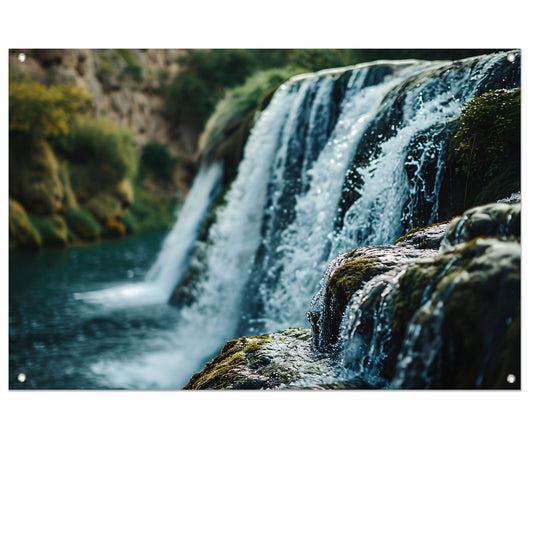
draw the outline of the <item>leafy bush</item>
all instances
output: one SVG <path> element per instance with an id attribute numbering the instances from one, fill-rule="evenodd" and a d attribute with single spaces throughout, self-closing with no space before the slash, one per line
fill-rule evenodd
<path id="1" fill-rule="evenodd" d="M 177 159 L 171 157 L 166 146 L 155 142 L 144 145 L 141 157 L 141 163 L 144 168 L 145 169 L 150 172 L 158 179 L 168 181 L 172 181 L 173 172 L 177 162 Z"/>
<path id="2" fill-rule="evenodd" d="M 250 112 L 256 109 L 261 99 L 267 92 L 292 76 L 303 71 L 295 67 L 287 67 L 256 72 L 248 77 L 243 84 L 227 90 L 224 96 L 218 103 L 207 123 L 205 129 L 203 142 L 211 144 L 219 142 L 224 138 L 224 130 L 232 123 L 237 123 L 244 119 Z"/>
<path id="3" fill-rule="evenodd" d="M 286 50 L 220 49 L 213 50 L 190 50 L 188 54 L 177 59 L 182 68 L 177 76 L 166 88 L 166 111 L 175 121 L 193 119 L 203 126 L 225 89 L 242 83 L 248 75 L 257 70 L 285 65 L 286 61 Z"/>
<path id="4" fill-rule="evenodd" d="M 68 160 L 72 185 L 79 199 L 84 200 L 103 190 L 109 190 L 113 188 L 123 180 L 133 178 L 137 172 L 139 159 L 133 135 L 106 119 L 97 119 L 87 116 L 78 116 L 73 122 L 69 134 L 58 138 L 55 146 L 64 158 Z"/>
<path id="5" fill-rule="evenodd" d="M 68 241 L 68 231 L 66 223 L 62 216 L 58 215 L 50 216 L 44 216 L 30 215 L 29 219 L 31 223 L 37 230 L 41 238 L 44 245 L 53 246 L 58 246 L 63 247 L 67 245 Z"/>
<path id="6" fill-rule="evenodd" d="M 82 89 L 68 85 L 60 85 L 48 87 L 35 81 L 10 77 L 9 84 L 9 132 L 22 134 L 35 142 L 69 132 L 69 124 L 75 113 L 81 110 L 85 102 L 91 99 L 90 95 Z"/>
<path id="7" fill-rule="evenodd" d="M 82 207 L 77 208 L 70 208 L 63 214 L 69 228 L 79 237 L 84 240 L 89 240 L 89 241 L 97 239 L 102 234 L 102 229 L 100 225 L 91 213 Z"/>
<path id="8" fill-rule="evenodd" d="M 165 229 L 169 228 L 175 221 L 175 200 L 158 199 L 142 185 L 138 184 L 134 182 L 135 203 L 128 209 L 124 215 L 124 223 L 127 229 L 131 231 L 147 231 Z"/>

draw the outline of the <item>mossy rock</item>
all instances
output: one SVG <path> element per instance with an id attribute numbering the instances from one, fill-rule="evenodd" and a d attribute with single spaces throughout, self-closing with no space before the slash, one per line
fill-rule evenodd
<path id="1" fill-rule="evenodd" d="M 227 342 L 222 349 L 220 353 L 211 362 L 206 364 L 205 368 L 200 372 L 193 375 L 184 389 L 200 389 L 223 388 L 227 382 L 233 375 L 233 371 L 236 367 L 245 363 L 247 359 L 240 353 L 247 345 L 246 338 L 241 338 L 232 340 Z"/>
<path id="2" fill-rule="evenodd" d="M 346 263 L 339 267 L 335 272 L 328 285 L 328 291 L 331 293 L 336 310 L 342 314 L 348 303 L 352 295 L 361 287 L 363 283 L 375 276 L 375 259 L 361 258 Z"/>
<path id="3" fill-rule="evenodd" d="M 9 199 L 9 242 L 10 248 L 31 249 L 36 249 L 41 246 L 42 240 L 38 232 L 32 224 L 26 212 L 21 204 L 10 198 Z"/>
<path id="4" fill-rule="evenodd" d="M 113 194 L 121 203 L 122 208 L 124 209 L 130 206 L 134 203 L 134 192 L 132 184 L 130 180 L 125 179 L 118 183 L 113 193 Z"/>
<path id="5" fill-rule="evenodd" d="M 108 219 L 105 223 L 103 227 L 103 232 L 106 237 L 116 238 L 125 236 L 127 232 L 125 225 L 122 220 L 112 219 Z"/>
<path id="6" fill-rule="evenodd" d="M 102 228 L 94 216 L 87 210 L 81 207 L 74 207 L 69 209 L 63 214 L 69 228 L 81 239 L 85 241 L 93 241 L 99 238 L 102 234 Z"/>
<path id="7" fill-rule="evenodd" d="M 48 142 L 43 141 L 35 144 L 14 142 L 10 144 L 9 186 L 10 196 L 20 202 L 28 212 L 40 215 L 52 215 L 58 213 L 63 206 L 64 188 L 58 173 L 58 162 Z"/>
<path id="8" fill-rule="evenodd" d="M 476 97 L 464 107 L 457 131 L 451 140 L 448 153 L 446 173 L 439 196 L 439 217 L 450 218 L 473 206 L 496 201 L 508 197 L 513 193 L 520 191 L 521 185 L 520 179 L 521 113 L 521 89 L 511 91 L 497 90 L 488 91 Z"/>
<path id="9" fill-rule="evenodd" d="M 227 342 L 220 353 L 199 372 L 194 374 L 184 389 L 192 390 L 205 389 L 224 389 L 267 390 L 285 388 L 306 388 L 311 385 L 321 384 L 328 380 L 334 368 L 334 364 L 331 358 L 313 352 L 311 330 L 303 328 L 290 328 L 283 331 L 264 335 L 238 338 Z"/>
<path id="10" fill-rule="evenodd" d="M 109 220 L 121 220 L 123 217 L 123 211 L 121 203 L 118 199 L 111 195 L 106 193 L 102 193 L 92 198 L 84 207 L 103 225 L 106 225 Z"/>
<path id="11" fill-rule="evenodd" d="M 399 339 L 403 337 L 391 386 L 403 388 L 469 389 L 480 388 L 517 388 L 520 375 L 520 244 L 516 241 L 481 237 L 455 246 L 429 261 L 420 262 L 410 266 L 400 280 L 394 312 L 394 330 Z M 505 380 L 511 372 L 518 380 L 511 384 Z"/>
<path id="12" fill-rule="evenodd" d="M 68 228 L 64 218 L 60 215 L 46 216 L 31 215 L 30 220 L 32 224 L 37 230 L 42 240 L 43 245 L 53 247 L 66 247 L 69 241 L 68 232 Z"/>

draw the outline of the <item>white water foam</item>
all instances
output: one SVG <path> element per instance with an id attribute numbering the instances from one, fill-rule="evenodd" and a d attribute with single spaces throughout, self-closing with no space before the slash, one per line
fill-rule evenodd
<path id="1" fill-rule="evenodd" d="M 258 246 L 267 186 L 272 165 L 278 145 L 279 132 L 285 122 L 297 93 L 283 86 L 277 92 L 268 108 L 263 112 L 251 132 L 237 176 L 225 199 L 226 203 L 224 209 L 219 209 L 216 222 L 209 229 L 207 263 L 204 276 L 198 289 L 199 296 L 191 306 L 182 308 L 176 331 L 169 334 L 165 342 L 169 348 L 144 354 L 127 362 L 105 361 L 92 366 L 94 372 L 101 375 L 114 386 L 129 388 L 173 388 L 182 387 L 203 361 L 215 355 L 229 338 L 240 319 L 239 308 L 242 292 Z"/>
<path id="2" fill-rule="evenodd" d="M 198 172 L 191 189 L 180 212 L 176 223 L 169 234 L 165 239 L 157 259 L 147 274 L 143 282 L 132 282 L 101 290 L 74 294 L 74 298 L 111 307 L 127 307 L 135 305 L 153 305 L 166 303 L 170 297 L 171 292 L 186 272 L 192 248 L 196 240 L 200 226 L 212 201 L 223 174 L 223 164 L 219 161 L 208 166 L 203 165 Z"/>

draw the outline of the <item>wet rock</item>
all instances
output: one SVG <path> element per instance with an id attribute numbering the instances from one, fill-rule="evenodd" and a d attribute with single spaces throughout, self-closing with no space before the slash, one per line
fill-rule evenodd
<path id="1" fill-rule="evenodd" d="M 430 256 L 436 254 L 446 231 L 446 223 L 430 225 L 425 228 L 416 228 L 396 241 L 395 245 L 362 247 L 340 256 L 331 263 L 323 279 L 321 288 L 312 301 L 308 317 L 313 329 L 315 347 L 322 352 L 338 349 L 340 324 L 348 303 L 353 295 L 364 286 L 364 284 L 375 277 L 386 273 L 398 266 L 416 258 Z"/>
<path id="2" fill-rule="evenodd" d="M 519 321 L 520 311 L 520 244 L 516 241 L 505 241 L 494 239 L 478 238 L 472 241 L 459 244 L 447 250 L 433 261 L 439 266 L 437 274 L 426 287 L 423 301 L 410 317 L 391 383 L 392 388 L 504 388 L 508 387 L 519 388 L 520 378 Z M 510 374 L 519 378 L 513 383 L 508 383 L 505 377 Z M 417 265 L 413 268 L 424 268 L 425 265 Z"/>
<path id="3" fill-rule="evenodd" d="M 311 341 L 311 333 L 309 329 L 301 328 L 292 328 L 284 331 L 261 336 L 243 337 L 227 342 L 220 354 L 207 364 L 203 370 L 193 376 L 184 389 L 275 389 L 311 387 L 324 382 L 326 376 L 336 372 L 334 362 L 327 356 L 314 354 Z"/>
<path id="4" fill-rule="evenodd" d="M 40 247 L 42 242 L 41 238 L 38 232 L 31 223 L 25 210 L 21 204 L 10 198 L 9 199 L 9 242 L 10 248 L 32 249 L 36 249 Z"/>
<path id="5" fill-rule="evenodd" d="M 340 256 L 329 265 L 320 290 L 313 300 L 308 316 L 312 325 L 315 349 L 330 355 L 337 363 L 368 386 L 382 388 L 518 388 L 520 380 L 520 195 L 514 195 L 511 199 L 474 208 L 449 222 L 412 230 L 389 246 L 364 247 Z"/>
<path id="6" fill-rule="evenodd" d="M 443 243 L 444 248 L 482 236 L 487 236 L 514 238 L 520 240 L 521 203 L 519 194 L 515 194 L 509 198 L 496 203 L 475 207 L 466 211 L 462 216 L 454 218 L 449 224 L 446 232 L 446 236 Z"/>

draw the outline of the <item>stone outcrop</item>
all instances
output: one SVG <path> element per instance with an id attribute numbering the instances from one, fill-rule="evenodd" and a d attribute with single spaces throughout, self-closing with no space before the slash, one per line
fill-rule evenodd
<path id="1" fill-rule="evenodd" d="M 511 199 L 471 209 L 450 221 L 412 230 L 391 245 L 362 247 L 340 256 L 330 264 L 308 314 L 313 330 L 293 329 L 257 337 L 244 337 L 227 342 L 219 355 L 189 381 L 185 389 L 349 389 L 378 388 L 411 389 L 491 389 L 520 388 L 520 274 L 521 254 L 520 231 L 520 195 L 513 195 Z"/>
<path id="2" fill-rule="evenodd" d="M 86 89 L 92 96 L 92 112 L 97 116 L 106 116 L 116 124 L 133 132 L 137 143 L 141 147 L 150 142 L 157 142 L 167 146 L 170 154 L 178 159 L 174 177 L 175 186 L 185 193 L 192 179 L 191 168 L 197 146 L 197 132 L 189 131 L 185 123 L 180 129 L 171 131 L 171 126 L 163 112 L 162 81 L 170 81 L 180 70 L 176 60 L 188 51 L 176 49 L 116 50 L 74 49 L 11 49 L 9 53 L 9 69 L 12 74 L 26 74 L 31 78 L 46 85 L 69 84 Z M 20 61 L 19 54 L 24 54 L 24 61 Z"/>

